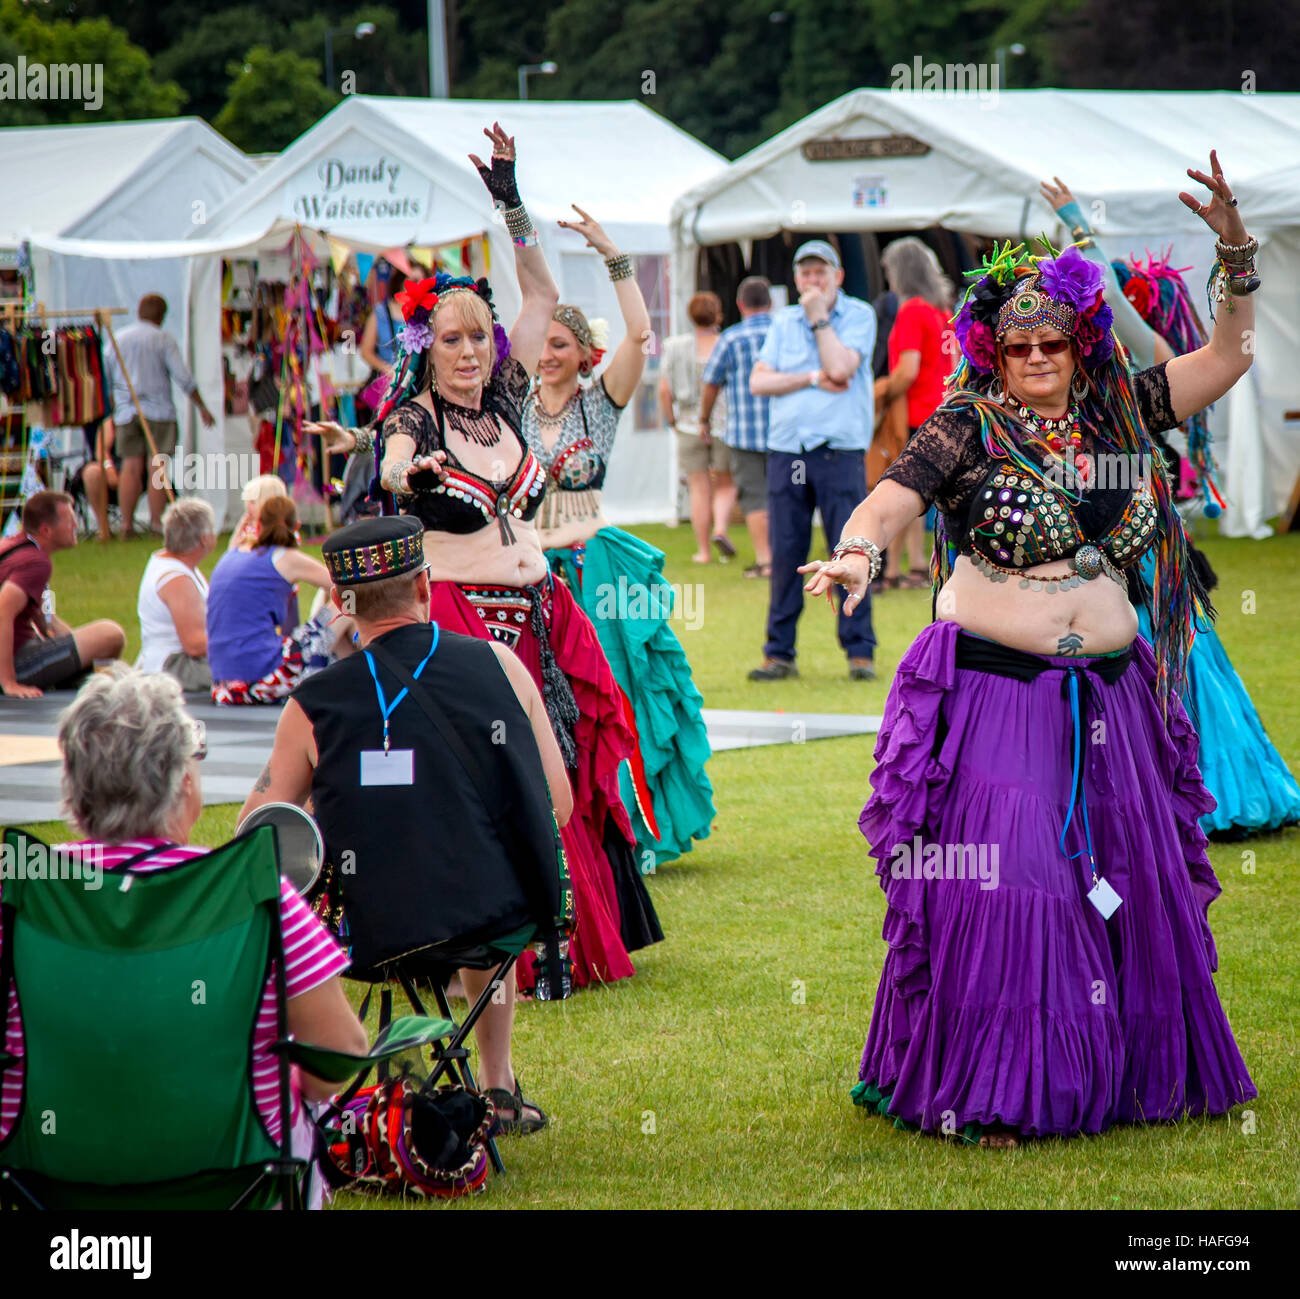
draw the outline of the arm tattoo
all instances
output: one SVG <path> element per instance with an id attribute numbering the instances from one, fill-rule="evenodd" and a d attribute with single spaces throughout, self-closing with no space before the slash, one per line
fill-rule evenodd
<path id="1" fill-rule="evenodd" d="M 413 494 L 407 482 L 407 475 L 414 465 L 410 459 L 402 459 L 390 463 L 385 466 L 381 475 L 381 485 L 394 494 L 408 496 Z"/>
<path id="2" fill-rule="evenodd" d="M 271 765 L 269 760 L 255 783 L 253 792 L 258 793 L 264 793 L 270 788 L 271 782 Z"/>
<path id="3" fill-rule="evenodd" d="M 1057 654 L 1061 656 L 1072 656 L 1080 654 L 1083 649 L 1083 638 L 1076 633 L 1070 633 L 1058 640 Z"/>

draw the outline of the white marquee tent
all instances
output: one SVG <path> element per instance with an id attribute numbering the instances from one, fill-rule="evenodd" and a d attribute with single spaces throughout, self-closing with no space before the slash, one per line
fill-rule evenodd
<path id="1" fill-rule="evenodd" d="M 193 256 L 190 360 L 203 391 L 220 392 L 220 277 L 222 256 L 249 256 L 284 250 L 296 224 L 364 250 L 448 244 L 485 234 L 496 301 L 507 328 L 518 309 L 512 245 L 467 154 L 490 154 L 483 127 L 498 119 L 517 139 L 519 187 L 545 245 L 563 299 L 609 320 L 613 346 L 622 335 L 615 297 L 600 259 L 579 236 L 555 227 L 574 201 L 595 216 L 618 245 L 641 263 L 657 258 L 663 284 L 670 250 L 668 222 L 675 195 L 726 165 L 724 159 L 638 102 L 495 102 L 350 96 L 260 171 L 183 242 L 158 245 L 157 256 Z M 662 430 L 633 432 L 629 413 L 607 484 L 608 513 L 619 521 L 668 518 L 675 502 L 670 440 Z M 199 430 L 199 450 L 245 451 L 250 443 L 246 420 L 237 416 L 208 435 Z M 122 247 L 103 243 L 77 248 L 105 258 L 122 257 Z"/>
<path id="2" fill-rule="evenodd" d="M 0 174 L 6 178 L 5 199 L 0 215 L 0 249 L 12 256 L 25 239 L 31 241 L 36 296 L 47 308 L 126 307 L 130 316 L 116 318 L 115 329 L 132 321 L 138 299 L 148 292 L 160 292 L 169 302 L 168 328 L 185 347 L 188 341 L 190 262 L 179 254 L 158 258 L 158 241 L 179 240 L 202 223 L 256 172 L 256 166 L 201 119 L 183 118 L 168 120 L 0 129 Z M 110 260 L 94 252 L 97 241 L 111 242 L 117 251 Z M 204 390 L 210 405 L 219 399 L 220 386 L 209 383 Z"/>
<path id="3" fill-rule="evenodd" d="M 1069 237 L 1038 195 L 1039 180 L 1059 175 L 1072 187 L 1111 258 L 1173 248 L 1174 264 L 1193 267 L 1186 277 L 1199 298 L 1212 258 L 1213 235 L 1176 197 L 1179 190 L 1200 190 L 1184 173 L 1189 166 L 1207 170 L 1209 149 L 1215 145 L 1251 232 L 1259 238 L 1258 349 L 1252 373 L 1216 408 L 1213 424 L 1230 500 L 1221 524 L 1228 535 L 1268 535 L 1265 519 L 1282 511 L 1300 470 L 1300 427 L 1283 416 L 1300 408 L 1300 106 L 1300 95 L 1024 90 L 982 97 L 861 89 L 835 100 L 682 195 L 673 207 L 673 321 L 680 326 L 695 280 L 695 259 L 700 246 L 746 241 L 804 229 L 842 232 L 945 227 L 972 235 L 1030 237 L 1046 232 L 1059 244 Z"/>

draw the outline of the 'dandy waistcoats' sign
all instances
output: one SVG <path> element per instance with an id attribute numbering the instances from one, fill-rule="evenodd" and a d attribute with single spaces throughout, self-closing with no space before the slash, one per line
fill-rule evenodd
<path id="1" fill-rule="evenodd" d="M 430 188 L 429 180 L 393 155 L 374 152 L 363 155 L 353 153 L 324 156 L 299 173 L 286 188 L 286 214 L 297 221 L 318 226 L 337 224 L 382 223 L 427 217 Z"/>

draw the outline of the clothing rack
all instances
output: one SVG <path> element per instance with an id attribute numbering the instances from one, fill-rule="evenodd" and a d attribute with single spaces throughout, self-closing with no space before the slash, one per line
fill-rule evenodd
<path id="1" fill-rule="evenodd" d="M 90 317 L 106 334 L 112 347 L 150 450 L 150 461 L 158 455 L 157 446 L 147 419 L 142 410 L 130 375 L 125 366 L 112 325 L 112 316 L 129 314 L 127 308 L 100 307 L 92 308 L 47 310 L 39 300 L 32 309 L 22 309 L 18 303 L 0 303 L 0 323 L 12 322 L 13 326 L 22 322 L 43 324 L 46 320 Z M 164 489 L 169 502 L 176 501 L 169 475 L 164 478 Z M 103 461 L 102 432 L 97 447 L 97 459 Z"/>

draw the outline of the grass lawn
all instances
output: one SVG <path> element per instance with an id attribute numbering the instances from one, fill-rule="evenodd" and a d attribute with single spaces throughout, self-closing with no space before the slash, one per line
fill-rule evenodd
<path id="1" fill-rule="evenodd" d="M 503 1144 L 510 1175 L 494 1180 L 472 1207 L 602 1207 L 1159 1208 L 1297 1207 L 1296 1153 L 1300 1146 L 1300 1017 L 1293 979 L 1300 962 L 1300 832 L 1292 830 L 1210 852 L 1225 892 L 1210 911 L 1220 955 L 1218 988 L 1261 1096 L 1244 1115 L 1146 1129 L 1118 1128 L 1098 1138 L 1033 1143 L 1009 1153 L 962 1148 L 898 1131 L 849 1103 L 882 960 L 883 900 L 855 822 L 867 795 L 873 740 L 856 738 L 719 753 L 710 764 L 718 813 L 711 839 L 649 881 L 668 941 L 636 956 L 637 977 L 557 1004 L 520 1006 L 514 1056 L 528 1093 L 552 1115 L 548 1133 Z M 803 621 L 799 680 L 756 686 L 744 676 L 761 659 L 766 586 L 740 577 L 749 552 L 740 529 L 732 531 L 742 557 L 726 567 L 695 567 L 687 528 L 637 530 L 669 553 L 669 580 L 704 585 L 692 593 L 696 630 L 676 623 L 708 707 L 881 712 L 892 668 L 928 616 L 928 593 L 892 592 L 875 606 L 881 682 L 849 684 L 828 609 L 810 607 Z M 1300 538 L 1205 542 L 1219 576 L 1220 633 L 1286 760 L 1300 770 L 1300 710 L 1291 651 L 1300 627 L 1295 591 Z M 151 546 L 141 541 L 101 551 L 89 544 L 54 560 L 60 615 L 71 622 L 112 615 L 125 624 L 136 651 L 135 590 Z M 206 809 L 195 841 L 218 844 L 233 830 L 234 806 Z M 393 1207 L 395 1203 L 347 1193 L 340 1207 Z"/>

